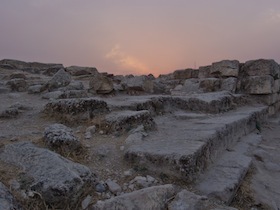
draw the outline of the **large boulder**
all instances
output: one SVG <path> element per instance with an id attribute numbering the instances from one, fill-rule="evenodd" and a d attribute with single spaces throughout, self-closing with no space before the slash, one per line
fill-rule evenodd
<path id="1" fill-rule="evenodd" d="M 69 66 L 71 67 L 66 67 L 66 71 L 72 75 L 73 76 L 77 76 L 90 75 L 94 75 L 98 73 L 98 70 L 94 67 L 87 67 L 73 66 Z"/>
<path id="2" fill-rule="evenodd" d="M 106 94 L 110 93 L 114 90 L 114 86 L 112 80 L 107 77 L 102 75 L 103 74 L 95 74 L 94 76 L 90 77 L 89 86 L 89 91 L 95 93 L 102 94 Z"/>
<path id="3" fill-rule="evenodd" d="M 81 144 L 79 140 L 74 134 L 71 128 L 68 127 L 62 124 L 56 124 L 58 123 L 50 125 L 46 129 L 45 127 L 44 136 L 44 140 L 47 144 L 49 146 L 52 148 L 57 149 L 61 149 L 66 150 L 73 151 L 81 147 Z"/>
<path id="4" fill-rule="evenodd" d="M 262 76 L 269 75 L 276 79 L 280 78 L 280 68 L 278 64 L 273 60 L 263 59 L 259 59 L 257 60 L 253 60 L 245 62 L 245 63 L 242 67 L 242 72 L 247 76 Z"/>
<path id="5" fill-rule="evenodd" d="M 141 92 L 146 92 L 153 93 L 153 78 L 151 78 L 145 75 L 141 75 L 143 76 L 127 76 L 123 79 L 121 83 L 125 90 L 129 91 L 127 92 L 132 92 L 136 91 Z"/>
<path id="6" fill-rule="evenodd" d="M 20 189 L 27 191 L 34 191 L 40 194 L 45 202 L 48 204 L 56 206 L 61 208 L 66 203 L 72 204 L 77 202 L 81 193 L 85 191 L 88 187 L 93 186 L 96 182 L 96 175 L 91 172 L 89 168 L 80 164 L 71 161 L 63 157 L 58 154 L 43 148 L 40 148 L 29 142 L 19 142 L 21 143 L 10 144 L 0 149 L 0 160 L 6 163 L 14 165 L 22 169 L 23 172 L 17 178 L 20 185 Z"/>
<path id="7" fill-rule="evenodd" d="M 98 210 L 119 209 L 127 210 L 130 209 L 154 209 L 156 210 L 165 209 L 166 206 L 168 202 L 176 193 L 176 189 L 173 185 L 169 184 L 165 185 L 159 186 L 157 186 L 146 188 L 136 191 L 129 193 L 124 194 L 104 201 L 99 201 L 89 209 L 92 210 Z"/>
<path id="8" fill-rule="evenodd" d="M 63 87 L 64 87 L 70 84 L 71 80 L 71 75 L 64 70 L 65 69 L 60 69 L 45 85 L 46 89 L 49 89 L 47 90 L 52 91 L 58 88 Z"/>
<path id="9" fill-rule="evenodd" d="M 223 61 L 212 63 L 211 67 L 210 68 L 210 72 L 213 76 L 218 77 L 238 77 L 239 71 L 239 61 L 237 60 L 223 60 Z"/>
<path id="10" fill-rule="evenodd" d="M 20 70 L 25 68 L 29 68 L 30 66 L 27 62 L 11 59 L 4 59 L 0 61 L 0 64 L 2 68 L 8 67 L 6 68 L 10 69 L 18 69 Z"/>
<path id="11" fill-rule="evenodd" d="M 23 210 L 23 209 L 18 203 L 7 187 L 2 183 L 0 181 L 0 210 Z"/>

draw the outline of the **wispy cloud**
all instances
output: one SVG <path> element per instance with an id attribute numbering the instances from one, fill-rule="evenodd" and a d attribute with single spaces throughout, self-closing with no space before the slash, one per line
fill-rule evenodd
<path id="1" fill-rule="evenodd" d="M 110 60 L 120 67 L 122 69 L 129 72 L 133 72 L 137 74 L 144 74 L 149 73 L 149 69 L 144 63 L 140 61 L 136 58 L 127 54 L 127 53 L 122 50 L 119 44 L 117 44 L 106 54 L 106 58 Z"/>
<path id="2" fill-rule="evenodd" d="M 276 23 L 280 23 L 280 10 L 270 9 L 267 11 L 267 19 L 269 22 Z"/>

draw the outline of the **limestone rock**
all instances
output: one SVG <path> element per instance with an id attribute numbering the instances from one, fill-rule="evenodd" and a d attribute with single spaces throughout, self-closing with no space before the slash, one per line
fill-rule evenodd
<path id="1" fill-rule="evenodd" d="M 273 77 L 269 75 L 266 75 L 262 76 L 251 76 L 246 78 L 242 80 L 242 86 L 245 93 L 252 94 L 269 94 L 273 93 L 274 81 Z"/>
<path id="2" fill-rule="evenodd" d="M 60 69 L 46 84 L 47 89 L 50 91 L 52 91 L 58 88 L 63 87 L 64 87 L 70 84 L 71 80 L 71 75 L 63 70 L 65 69 Z"/>
<path id="3" fill-rule="evenodd" d="M 72 75 L 73 76 L 91 75 L 94 75 L 99 72 L 98 71 L 96 68 L 92 67 L 87 67 L 73 66 L 69 66 L 71 67 L 66 67 L 66 71 Z"/>
<path id="4" fill-rule="evenodd" d="M 209 78 L 210 76 L 210 72 L 211 66 L 202 66 L 204 67 L 199 67 L 199 68 L 198 72 L 199 70 L 198 77 L 199 79 L 204 78 Z"/>
<path id="5" fill-rule="evenodd" d="M 194 73 L 192 72 L 195 70 L 191 69 L 185 69 L 183 70 L 178 70 L 174 71 L 173 76 L 174 74 L 174 79 L 178 79 L 183 80 L 193 78 Z"/>
<path id="6" fill-rule="evenodd" d="M 57 91 L 48 92 L 43 94 L 42 97 L 44 99 L 59 99 L 66 98 L 64 92 L 62 91 L 57 90 Z"/>
<path id="7" fill-rule="evenodd" d="M 124 194 L 104 201 L 99 201 L 89 209 L 92 210 L 96 210 L 119 209 L 165 209 L 166 204 L 171 197 L 175 195 L 176 191 L 175 187 L 170 184 L 165 185 L 152 187 L 151 187 L 129 193 Z"/>
<path id="8" fill-rule="evenodd" d="M 204 78 L 206 79 L 201 79 L 199 86 L 204 92 L 214 92 L 220 90 L 221 86 L 221 80 L 216 78 Z"/>
<path id="9" fill-rule="evenodd" d="M 47 104 L 46 105 L 43 112 L 49 116 L 61 119 L 71 123 L 76 122 L 76 124 L 80 120 L 86 120 L 94 118 L 96 116 L 98 116 L 108 112 L 109 110 L 108 106 L 106 102 L 95 98 L 79 98 L 75 99 L 61 99 L 56 101 L 52 101 Z"/>
<path id="10" fill-rule="evenodd" d="M 233 77 L 228 77 L 230 78 L 222 79 L 221 82 L 221 90 L 228 91 L 230 92 L 235 93 L 235 92 L 237 88 L 237 78 Z"/>
<path id="11" fill-rule="evenodd" d="M 44 139 L 47 144 L 48 145 L 53 148 L 61 148 L 66 147 L 67 149 L 74 150 L 80 147 L 81 145 L 80 141 L 79 140 L 76 136 L 74 136 L 72 129 L 62 124 L 52 124 L 45 129 L 44 134 Z"/>
<path id="12" fill-rule="evenodd" d="M 27 80 L 21 79 L 12 79 L 8 81 L 6 85 L 10 87 L 12 91 L 14 91 L 23 92 L 27 90 L 28 86 L 27 82 L 25 81 Z"/>
<path id="13" fill-rule="evenodd" d="M 216 77 L 238 77 L 239 71 L 239 61 L 235 60 L 223 60 L 223 61 L 212 63 L 212 65 L 210 68 L 210 74 L 211 74 Z"/>
<path id="14" fill-rule="evenodd" d="M 106 181 L 106 183 L 108 187 L 109 191 L 116 195 L 117 194 L 121 192 L 122 190 L 121 186 L 114 181 L 111 180 L 107 180 L 109 181 Z"/>
<path id="15" fill-rule="evenodd" d="M 107 115 L 101 125 L 101 129 L 107 132 L 124 132 L 143 124 L 144 128 L 149 130 L 150 129 L 154 129 L 155 127 L 155 123 L 149 111 L 145 110 L 139 111 L 133 111 L 125 110 L 127 111 L 113 112 Z"/>
<path id="16" fill-rule="evenodd" d="M 18 203 L 13 196 L 6 186 L 0 182 L 0 210 L 23 210 L 23 209 Z"/>
<path id="17" fill-rule="evenodd" d="M 114 88 L 113 82 L 108 77 L 104 76 L 101 74 L 95 74 L 94 76 L 90 77 L 89 87 L 89 91 L 91 92 L 95 92 L 99 94 L 107 94 L 112 92 Z"/>
<path id="18" fill-rule="evenodd" d="M 138 91 L 142 92 L 142 91 L 146 92 L 153 93 L 153 79 L 152 79 L 147 76 L 141 75 L 143 76 L 137 76 L 127 77 L 127 76 L 123 79 L 121 83 L 125 90 L 126 90 L 129 92 Z"/>
<path id="19" fill-rule="evenodd" d="M 37 94 L 42 92 L 43 90 L 43 85 L 39 85 L 41 84 L 37 85 L 33 85 L 28 88 L 28 93 L 31 94 Z"/>
<path id="20" fill-rule="evenodd" d="M 18 178 L 21 185 L 21 189 L 28 191 L 34 191 L 40 193 L 47 204 L 62 206 L 66 203 L 74 203 L 78 200 L 81 193 L 96 182 L 96 176 L 87 167 L 77 163 L 75 163 L 57 154 L 46 149 L 36 147 L 36 146 L 28 142 L 19 142 L 21 143 L 9 144 L 2 148 L 0 152 L 0 160 L 6 163 L 12 164 L 23 169 L 23 173 Z"/>
<path id="21" fill-rule="evenodd" d="M 280 68 L 278 64 L 273 60 L 264 59 L 261 59 L 257 60 L 246 61 L 242 68 L 242 71 L 248 76 L 262 76 L 269 75 L 275 78 L 276 79 L 280 78 Z"/>

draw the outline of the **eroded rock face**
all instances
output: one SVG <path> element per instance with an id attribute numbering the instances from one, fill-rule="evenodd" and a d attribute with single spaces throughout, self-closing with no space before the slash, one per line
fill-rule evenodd
<path id="1" fill-rule="evenodd" d="M 62 124 L 52 124 L 45 129 L 44 134 L 44 139 L 47 144 L 48 145 L 53 148 L 59 148 L 64 147 L 71 150 L 75 150 L 79 148 L 81 145 L 81 144 L 79 140 L 76 136 L 74 136 L 72 129 Z"/>
<path id="2" fill-rule="evenodd" d="M 71 203 L 76 202 L 82 192 L 88 187 L 95 184 L 97 178 L 95 174 L 90 171 L 87 167 L 77 163 L 75 163 L 49 150 L 37 147 L 33 144 L 28 142 L 22 142 L 6 145 L 0 152 L 0 160 L 6 163 L 12 164 L 25 170 L 18 178 L 21 185 L 20 188 L 27 191 L 35 191 L 41 194 L 43 199 L 45 200 L 47 204 L 56 205 L 63 205 L 68 202 Z"/>
<path id="3" fill-rule="evenodd" d="M 190 69 L 184 69 L 182 70 L 178 70 L 174 71 L 173 76 L 174 74 L 174 79 L 181 79 L 185 80 L 186 79 L 195 78 L 195 73 L 197 72 L 193 72 L 196 70 Z"/>
<path id="4" fill-rule="evenodd" d="M 0 210 L 23 210 L 23 209 L 18 203 L 13 196 L 6 186 L 0 182 Z"/>

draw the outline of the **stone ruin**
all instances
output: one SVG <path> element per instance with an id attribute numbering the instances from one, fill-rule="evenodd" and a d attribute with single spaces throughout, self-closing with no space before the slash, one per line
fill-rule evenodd
<path id="1" fill-rule="evenodd" d="M 20 209 L 27 208 L 21 202 L 39 196 L 47 206 L 63 209 L 66 202 L 69 208 L 92 209 L 236 209 L 230 206 L 235 197 L 239 187 L 254 161 L 253 152 L 262 140 L 261 133 L 262 125 L 279 111 L 280 103 L 280 66 L 274 60 L 262 59 L 249 61 L 242 63 L 236 60 L 225 60 L 195 69 L 182 69 L 156 78 L 152 75 L 116 75 L 98 72 L 97 68 L 72 66 L 66 68 L 61 64 L 46 64 L 5 59 L 0 61 L 0 93 L 3 100 L 0 112 L 0 121 L 12 126 L 16 122 L 29 123 L 37 126 L 35 130 L 24 130 L 17 135 L 26 137 L 24 141 L 12 142 L 14 133 L 8 129 L 0 135 L 4 143 L 0 148 L 0 163 L 24 170 L 20 174 L 0 183 L 0 209 Z M 102 157 L 111 164 L 116 160 L 123 162 L 115 175 L 98 175 L 102 170 L 92 166 L 91 161 L 98 163 L 98 158 L 90 161 L 69 159 L 66 154 L 82 152 L 95 156 Z M 29 107 L 24 104 L 26 98 L 33 101 Z M 100 139 L 109 143 L 102 149 Z M 19 101 L 16 105 L 9 106 L 10 101 Z M 32 137 L 35 141 L 25 140 Z M 109 173 L 110 169 L 103 169 Z"/>

